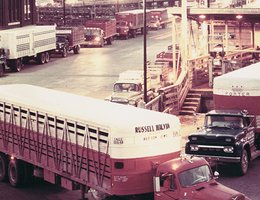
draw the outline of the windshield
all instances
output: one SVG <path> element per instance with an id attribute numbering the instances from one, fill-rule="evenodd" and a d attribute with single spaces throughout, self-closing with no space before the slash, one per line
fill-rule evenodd
<path id="1" fill-rule="evenodd" d="M 239 116 L 234 116 L 216 115 L 208 115 L 205 122 L 206 122 L 205 126 L 210 128 L 212 127 L 229 128 L 233 128 L 237 129 L 242 128 L 244 127 L 243 118 Z"/>
<path id="2" fill-rule="evenodd" d="M 66 37 L 64 36 L 57 36 L 56 39 L 57 42 L 66 42 Z"/>
<path id="3" fill-rule="evenodd" d="M 89 35 L 100 36 L 101 34 L 101 30 L 99 29 L 86 29 L 85 34 L 85 35 Z"/>
<path id="4" fill-rule="evenodd" d="M 125 21 L 118 21 L 117 24 L 119 26 L 127 26 L 127 22 Z"/>
<path id="5" fill-rule="evenodd" d="M 114 91 L 117 92 L 125 92 L 134 91 L 138 92 L 139 90 L 139 88 L 137 84 L 131 83 L 116 83 L 114 86 Z"/>
<path id="6" fill-rule="evenodd" d="M 206 165 L 202 165 L 204 166 L 199 166 L 199 167 L 187 170 L 180 173 L 179 176 L 180 183 L 182 187 L 187 187 L 200 183 L 209 181 L 212 177 L 211 172 L 208 166 Z"/>

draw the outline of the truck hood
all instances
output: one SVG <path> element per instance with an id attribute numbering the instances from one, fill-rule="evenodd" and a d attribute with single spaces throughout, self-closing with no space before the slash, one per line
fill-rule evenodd
<path id="1" fill-rule="evenodd" d="M 117 92 L 116 94 L 114 91 L 111 97 L 112 102 L 113 101 L 120 100 L 128 100 L 133 98 L 141 94 L 139 93 L 141 92 Z"/>
<path id="2" fill-rule="evenodd" d="M 245 195 L 237 191 L 227 187 L 215 181 L 212 182 L 208 184 L 209 183 L 206 183 L 197 185 L 194 191 L 193 192 L 193 196 L 192 194 L 191 199 L 196 200 L 210 200 L 208 199 L 217 200 L 228 200 L 237 199 L 241 200 L 245 199 Z"/>
<path id="3" fill-rule="evenodd" d="M 204 137 L 202 136 L 209 137 L 213 137 L 224 136 L 231 137 L 229 136 L 233 137 L 239 134 L 240 133 L 244 132 L 243 131 L 242 129 L 224 128 L 206 128 L 198 132 L 192 134 L 192 136 L 199 136 Z"/>

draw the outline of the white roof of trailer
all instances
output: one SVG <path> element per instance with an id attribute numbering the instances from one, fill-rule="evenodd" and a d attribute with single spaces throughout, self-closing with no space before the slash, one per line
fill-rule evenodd
<path id="1" fill-rule="evenodd" d="M 162 124 L 169 124 L 172 126 L 167 131 L 178 131 L 180 127 L 179 119 L 176 116 L 164 113 L 157 112 L 126 105 L 123 105 L 106 101 L 73 94 L 37 86 L 22 84 L 12 84 L 8 85 L 0 85 L 0 101 L 6 102 L 33 110 L 42 112 L 70 120 L 73 120 L 106 129 L 113 130 L 118 134 L 129 134 L 136 133 L 135 128 L 137 127 L 154 126 Z"/>
<path id="2" fill-rule="evenodd" d="M 260 63 L 256 63 L 251 65 L 225 74 L 214 78 L 213 93 L 216 94 L 224 94 L 227 92 L 235 92 L 239 93 L 243 92 L 249 94 L 250 92 L 250 96 L 260 96 L 260 75 L 259 77 L 260 71 Z"/>
<path id="3" fill-rule="evenodd" d="M 145 12 L 142 10 L 144 9 L 135 9 L 137 10 L 133 10 L 121 11 L 116 14 L 129 14 L 127 13 L 132 14 L 137 14 Z M 148 9 L 147 12 L 150 12 Z"/>
<path id="4" fill-rule="evenodd" d="M 6 33 L 10 34 L 8 33 L 22 32 L 22 33 L 26 32 L 30 32 L 31 30 L 36 31 L 41 31 L 41 32 L 46 30 L 47 29 L 55 30 L 57 28 L 53 25 L 30 25 L 28 26 L 20 27 L 9 29 L 1 30 L 1 33 Z"/>

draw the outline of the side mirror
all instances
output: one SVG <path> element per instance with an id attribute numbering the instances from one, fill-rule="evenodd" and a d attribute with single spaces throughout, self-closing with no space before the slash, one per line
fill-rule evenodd
<path id="1" fill-rule="evenodd" d="M 160 178 L 158 177 L 153 177 L 153 181 L 154 191 L 156 192 L 160 192 Z"/>
<path id="2" fill-rule="evenodd" d="M 214 171 L 214 177 L 216 180 L 219 176 L 219 172 L 218 171 Z"/>

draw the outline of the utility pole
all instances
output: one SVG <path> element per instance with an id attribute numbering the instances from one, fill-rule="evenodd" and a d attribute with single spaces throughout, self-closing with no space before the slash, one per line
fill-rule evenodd
<path id="1" fill-rule="evenodd" d="M 147 93 L 147 51 L 146 34 L 147 30 L 146 29 L 146 0 L 143 0 L 143 9 L 144 13 L 143 15 L 144 19 L 143 36 L 143 41 L 144 39 L 143 46 L 143 55 L 144 53 L 143 58 L 144 78 L 143 82 L 144 80 L 144 102 L 146 103 L 148 102 Z"/>
<path id="2" fill-rule="evenodd" d="M 64 27 L 66 24 L 66 0 L 63 0 L 63 15 L 64 23 Z"/>

